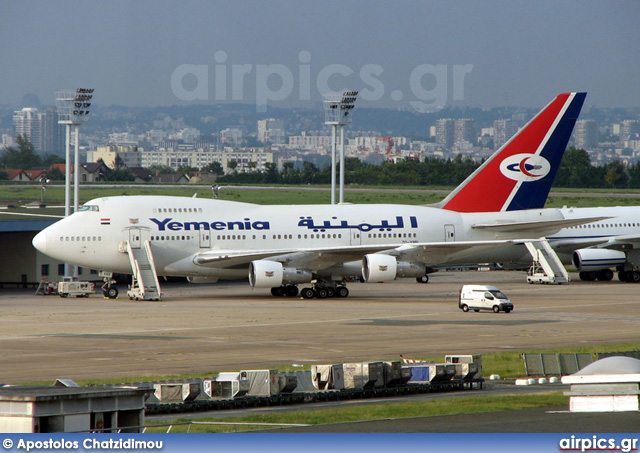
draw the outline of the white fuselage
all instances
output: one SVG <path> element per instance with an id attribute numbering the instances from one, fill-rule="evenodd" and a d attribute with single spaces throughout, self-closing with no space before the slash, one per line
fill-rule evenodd
<path id="1" fill-rule="evenodd" d="M 294 251 L 308 248 L 361 246 L 388 244 L 390 248 L 408 244 L 431 242 L 470 241 L 522 238 L 522 233 L 499 233 L 471 228 L 476 224 L 553 220 L 563 219 L 562 213 L 555 209 L 493 213 L 461 213 L 430 207 L 403 205 L 281 205 L 267 206 L 219 200 L 160 196 L 102 197 L 86 203 L 81 210 L 46 229 L 34 239 L 34 244 L 43 252 L 57 259 L 84 267 L 122 273 L 131 273 L 130 261 L 119 245 L 124 241 L 132 242 L 149 240 L 152 246 L 157 274 L 162 275 L 214 277 L 219 278 L 246 278 L 247 265 L 200 266 L 194 262 L 195 254 L 207 251 L 246 251 L 283 250 Z M 425 264 L 448 264 L 447 258 L 440 255 Z M 314 270 L 320 273 L 323 269 L 321 261 Z"/>

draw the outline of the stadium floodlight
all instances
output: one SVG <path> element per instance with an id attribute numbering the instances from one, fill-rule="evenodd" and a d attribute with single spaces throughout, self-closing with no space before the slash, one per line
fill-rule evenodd
<path id="1" fill-rule="evenodd" d="M 79 203 L 79 126 L 88 120 L 94 88 L 79 88 L 75 90 L 65 89 L 56 91 L 56 102 L 58 114 L 58 124 L 65 124 L 65 217 L 71 215 L 70 200 L 70 180 L 71 158 L 70 153 L 72 138 L 74 143 L 74 212 L 78 211 Z M 69 276 L 69 266 L 65 263 L 65 276 Z"/>
<path id="2" fill-rule="evenodd" d="M 340 126 L 340 189 L 339 202 L 343 204 L 344 200 L 344 126 L 352 122 L 351 112 L 355 106 L 355 102 L 359 91 L 346 91 L 342 93 L 328 93 L 324 95 L 325 124 L 332 126 L 332 143 L 331 196 L 331 204 L 335 204 L 336 180 L 336 137 L 337 127 Z"/>

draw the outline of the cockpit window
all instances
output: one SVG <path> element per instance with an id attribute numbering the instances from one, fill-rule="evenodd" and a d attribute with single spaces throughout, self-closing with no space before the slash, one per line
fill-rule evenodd
<path id="1" fill-rule="evenodd" d="M 95 205 L 84 205 L 80 207 L 79 206 L 78 212 L 89 211 L 99 212 L 99 206 Z"/>

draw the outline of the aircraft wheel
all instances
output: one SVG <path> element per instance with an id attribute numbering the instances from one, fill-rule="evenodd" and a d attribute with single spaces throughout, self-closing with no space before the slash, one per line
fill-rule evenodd
<path id="1" fill-rule="evenodd" d="M 626 271 L 621 271 L 619 272 L 618 273 L 618 277 L 619 281 L 626 282 L 627 280 L 627 276 L 628 272 Z"/>
<path id="2" fill-rule="evenodd" d="M 426 275 L 424 275 L 415 279 L 419 283 L 428 283 L 429 281 L 429 276 L 425 274 Z"/>
<path id="3" fill-rule="evenodd" d="M 275 287 L 271 288 L 271 294 L 276 297 L 281 297 L 285 295 L 285 288 L 282 286 L 278 287 Z"/>
<path id="4" fill-rule="evenodd" d="M 627 273 L 627 282 L 634 283 L 639 283 L 640 281 L 640 272 L 638 271 L 631 271 Z"/>
<path id="5" fill-rule="evenodd" d="M 326 289 L 328 298 L 332 298 L 336 296 L 336 291 L 335 289 L 331 287 L 327 287 Z"/>
<path id="6" fill-rule="evenodd" d="M 469 309 L 468 305 L 464 304 L 463 303 L 462 308 L 461 306 L 463 312 L 468 312 L 469 310 Z"/>
<path id="7" fill-rule="evenodd" d="M 312 299 L 315 295 L 314 289 L 306 287 L 308 288 L 303 288 L 300 293 L 301 297 L 305 299 Z"/>
<path id="8" fill-rule="evenodd" d="M 586 279 L 588 281 L 595 281 L 596 279 L 596 272 L 594 271 L 589 271 L 585 273 Z"/>
<path id="9" fill-rule="evenodd" d="M 579 273 L 579 276 L 580 280 L 585 281 L 587 280 L 586 274 L 587 273 L 583 271 Z"/>
<path id="10" fill-rule="evenodd" d="M 320 299 L 324 299 L 328 297 L 328 293 L 326 288 L 319 288 L 316 292 L 316 296 Z"/>
<path id="11" fill-rule="evenodd" d="M 597 279 L 600 281 L 609 281 L 613 279 L 613 271 L 609 269 L 604 269 L 597 272 Z"/>
<path id="12" fill-rule="evenodd" d="M 299 291 L 298 287 L 294 285 L 287 285 L 285 288 L 285 295 L 288 297 L 294 297 L 298 295 Z"/>
<path id="13" fill-rule="evenodd" d="M 109 299 L 113 299 L 117 298 L 118 294 L 118 291 L 116 287 L 111 287 L 106 290 L 106 294 Z"/>
<path id="14" fill-rule="evenodd" d="M 499 306 L 495 305 L 493 307 L 493 312 L 495 313 L 499 313 L 500 309 Z"/>
<path id="15" fill-rule="evenodd" d="M 349 292 L 348 288 L 344 286 L 341 286 L 337 288 L 336 292 L 337 296 L 343 298 L 348 297 L 349 293 Z"/>

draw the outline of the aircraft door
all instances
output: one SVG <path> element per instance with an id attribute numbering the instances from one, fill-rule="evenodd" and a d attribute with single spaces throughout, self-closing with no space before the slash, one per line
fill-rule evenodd
<path id="1" fill-rule="evenodd" d="M 141 248 L 141 230 L 137 228 L 131 228 L 133 229 L 129 229 L 129 242 L 132 249 L 137 249 Z"/>
<path id="2" fill-rule="evenodd" d="M 351 228 L 350 231 L 350 245 L 354 246 L 355 245 L 361 245 L 361 238 L 362 232 L 358 229 Z"/>
<path id="3" fill-rule="evenodd" d="M 445 224 L 444 227 L 445 238 L 445 242 L 454 242 L 455 240 L 455 226 L 452 224 Z"/>
<path id="4" fill-rule="evenodd" d="M 211 233 L 209 230 L 201 229 L 199 231 L 199 244 L 200 248 L 210 248 L 211 244 Z"/>
<path id="5" fill-rule="evenodd" d="M 130 244 L 132 249 L 139 249 L 142 247 L 142 243 L 150 238 L 150 232 L 148 229 L 138 228 L 128 228 L 128 240 Z"/>

